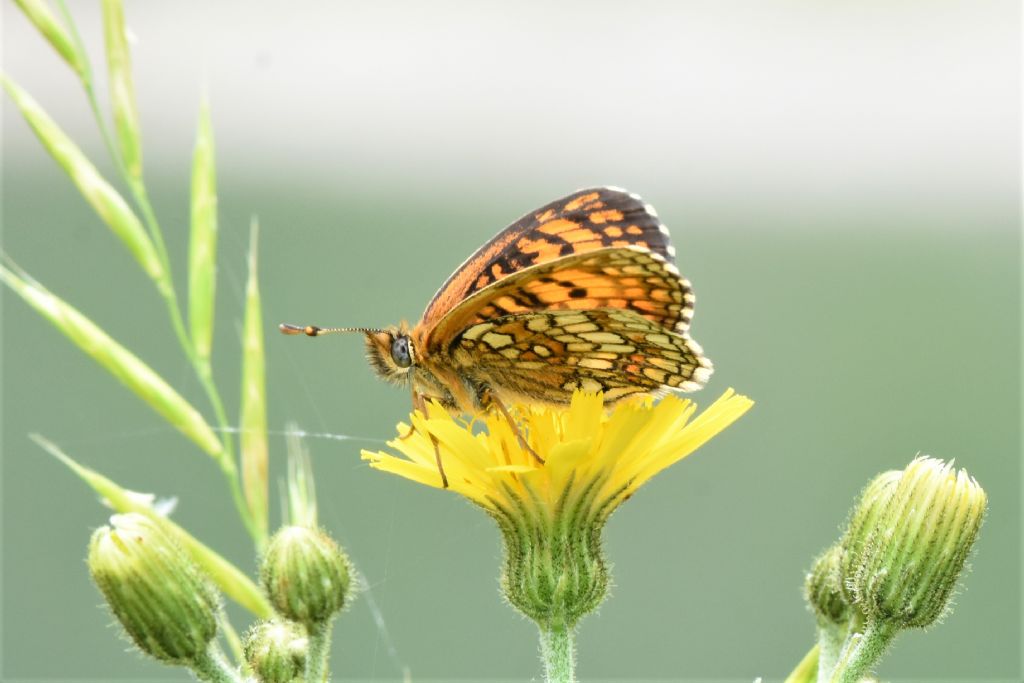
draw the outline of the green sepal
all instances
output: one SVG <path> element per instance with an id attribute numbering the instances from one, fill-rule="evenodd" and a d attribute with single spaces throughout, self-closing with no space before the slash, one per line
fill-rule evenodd
<path id="1" fill-rule="evenodd" d="M 610 581 L 609 567 L 603 552 L 601 534 L 605 520 L 602 516 L 586 516 L 583 511 L 591 511 L 593 492 L 599 488 L 592 483 L 577 497 L 569 496 L 573 484 L 568 485 L 552 517 L 536 514 L 538 506 L 519 500 L 515 492 L 509 489 L 505 492 L 514 503 L 516 509 L 506 509 L 493 500 L 494 509 L 489 511 L 502 532 L 505 554 L 501 584 L 502 591 L 509 603 L 544 629 L 551 628 L 573 629 L 583 617 L 596 609 L 606 597 Z M 570 508 L 565 505 L 567 500 L 576 500 Z"/>

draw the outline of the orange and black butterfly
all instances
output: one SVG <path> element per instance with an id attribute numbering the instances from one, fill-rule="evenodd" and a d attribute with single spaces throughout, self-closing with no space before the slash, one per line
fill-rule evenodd
<path id="1" fill-rule="evenodd" d="M 455 413 L 496 408 L 507 414 L 504 405 L 511 402 L 569 403 L 574 390 L 602 391 L 608 403 L 636 394 L 657 394 L 670 389 L 689 391 L 701 388 L 712 372 L 712 365 L 688 334 L 695 299 L 688 281 L 680 276 L 667 230 L 651 207 L 634 194 L 613 187 L 580 190 L 520 218 L 476 251 L 447 280 L 430 301 L 419 323 L 383 329 L 280 326 L 283 333 L 315 336 L 332 332 L 359 332 L 365 335 L 369 362 L 383 379 L 410 387 L 417 409 L 433 399 Z"/>

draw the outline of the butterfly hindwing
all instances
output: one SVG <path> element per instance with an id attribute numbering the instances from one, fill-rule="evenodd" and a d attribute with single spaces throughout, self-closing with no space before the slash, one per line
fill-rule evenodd
<path id="1" fill-rule="evenodd" d="M 491 239 L 466 260 L 448 279 L 433 297 L 423 314 L 421 325 L 429 329 L 435 325 L 457 306 L 475 293 L 526 268 L 581 253 L 614 247 L 638 246 L 656 254 L 669 263 L 673 263 L 674 253 L 667 231 L 652 208 L 636 195 L 617 188 L 591 188 L 578 191 L 544 206 L 524 216 Z"/>
<path id="2" fill-rule="evenodd" d="M 712 364 L 703 355 L 700 346 L 686 335 L 667 330 L 634 311 L 610 309 L 536 312 L 510 315 L 479 323 L 467 329 L 454 341 L 451 357 L 475 383 L 500 389 L 500 393 L 513 398 L 564 404 L 575 389 L 603 391 L 607 401 L 638 393 L 656 393 L 663 388 L 691 391 L 702 386 L 712 372 Z"/>

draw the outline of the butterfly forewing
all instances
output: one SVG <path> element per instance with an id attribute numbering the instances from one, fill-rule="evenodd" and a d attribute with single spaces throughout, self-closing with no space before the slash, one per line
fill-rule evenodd
<path id="1" fill-rule="evenodd" d="M 581 253 L 612 247 L 639 246 L 672 263 L 675 255 L 666 230 L 653 210 L 636 195 L 620 189 L 606 187 L 581 190 L 555 201 L 520 218 L 481 247 L 456 270 L 441 287 L 426 308 L 420 324 L 427 329 L 433 327 L 458 305 L 475 293 L 512 274 L 534 265 Z"/>
<path id="2" fill-rule="evenodd" d="M 451 310 L 429 333 L 428 347 L 440 350 L 462 330 L 477 323 L 512 314 L 553 310 L 584 310 L 602 308 L 631 310 L 662 327 L 682 332 L 688 326 L 692 312 L 693 296 L 688 283 L 680 277 L 676 268 L 660 256 L 639 247 L 607 248 L 560 258 L 552 262 L 538 264 L 516 272 L 477 292 Z"/>

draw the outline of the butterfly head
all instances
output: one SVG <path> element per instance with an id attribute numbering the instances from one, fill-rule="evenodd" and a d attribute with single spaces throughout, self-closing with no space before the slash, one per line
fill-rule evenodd
<path id="1" fill-rule="evenodd" d="M 407 327 L 405 325 L 382 330 L 364 330 L 368 360 L 375 371 L 383 379 L 402 384 L 408 380 L 410 372 L 416 363 L 416 355 L 415 348 Z"/>
<path id="2" fill-rule="evenodd" d="M 398 383 L 405 383 L 409 380 L 411 371 L 416 363 L 416 354 L 410 331 L 406 324 L 385 329 L 361 328 L 322 328 L 315 326 L 300 326 L 283 324 L 278 327 L 283 334 L 294 335 L 321 336 L 325 334 L 348 332 L 355 332 L 364 334 L 368 360 L 375 371 L 382 379 Z"/>

